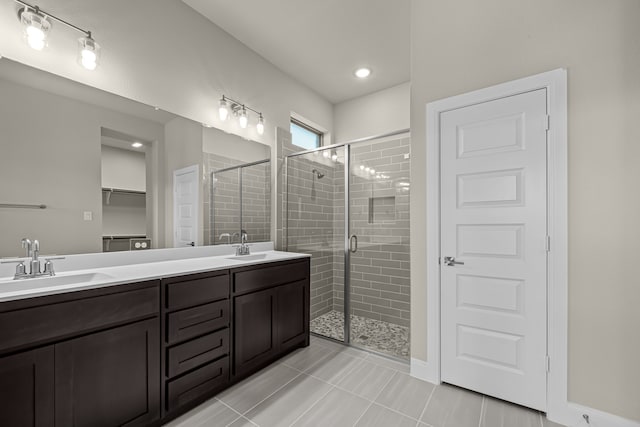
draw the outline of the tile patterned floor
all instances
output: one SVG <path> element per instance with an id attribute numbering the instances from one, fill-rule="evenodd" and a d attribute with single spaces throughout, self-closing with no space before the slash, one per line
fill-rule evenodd
<path id="1" fill-rule="evenodd" d="M 408 376 L 409 365 L 312 336 L 310 347 L 296 351 L 168 424 L 169 427 L 289 427 L 293 426 L 366 427 L 562 427 L 548 421 L 540 413 L 448 385 L 435 386 Z"/>
<path id="2" fill-rule="evenodd" d="M 382 321 L 376 320 L 354 315 L 351 315 L 352 342 L 356 344 L 377 352 L 408 360 L 410 352 L 409 335 L 409 328 Z M 342 341 L 344 338 L 344 313 L 336 311 L 331 311 L 311 320 L 311 331 L 315 333 Z"/>

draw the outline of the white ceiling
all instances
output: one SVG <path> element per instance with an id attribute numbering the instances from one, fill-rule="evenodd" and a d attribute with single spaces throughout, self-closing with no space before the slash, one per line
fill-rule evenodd
<path id="1" fill-rule="evenodd" d="M 409 32 L 410 0 L 243 0 L 239 1 L 221 0 L 182 0 L 188 5 L 292 77 L 315 91 L 334 104 L 403 83 L 410 80 L 410 37 Z M 352 75 L 355 69 L 363 66 L 370 67 L 373 71 L 369 79 L 361 80 Z"/>

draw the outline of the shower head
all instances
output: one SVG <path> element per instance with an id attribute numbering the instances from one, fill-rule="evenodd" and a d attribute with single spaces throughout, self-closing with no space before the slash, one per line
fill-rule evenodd
<path id="1" fill-rule="evenodd" d="M 314 173 L 318 180 L 324 177 L 325 175 L 326 174 L 322 173 L 316 169 L 314 169 L 313 168 L 312 173 Z"/>

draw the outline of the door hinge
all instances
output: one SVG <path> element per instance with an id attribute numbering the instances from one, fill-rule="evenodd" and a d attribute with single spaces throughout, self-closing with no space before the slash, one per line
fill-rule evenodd
<path id="1" fill-rule="evenodd" d="M 545 118 L 544 125 L 545 129 L 544 130 L 548 131 L 550 128 L 550 115 L 546 115 Z"/>
<path id="2" fill-rule="evenodd" d="M 549 355 L 546 355 L 545 358 L 545 369 L 547 373 L 550 372 L 550 359 Z"/>
<path id="3" fill-rule="evenodd" d="M 546 237 L 546 251 L 549 252 L 551 251 L 551 238 L 548 234 Z"/>
<path id="4" fill-rule="evenodd" d="M 438 260 L 438 264 L 441 265 L 441 259 L 439 256 Z"/>

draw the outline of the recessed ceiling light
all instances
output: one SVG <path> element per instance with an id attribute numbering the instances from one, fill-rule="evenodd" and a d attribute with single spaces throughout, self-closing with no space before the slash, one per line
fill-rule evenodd
<path id="1" fill-rule="evenodd" d="M 367 68 L 358 68 L 354 73 L 356 77 L 364 79 L 364 78 L 368 77 L 371 73 L 371 69 Z"/>
<path id="2" fill-rule="evenodd" d="M 144 145 L 140 142 L 135 142 L 130 145 L 135 148 L 139 148 L 143 146 Z"/>

